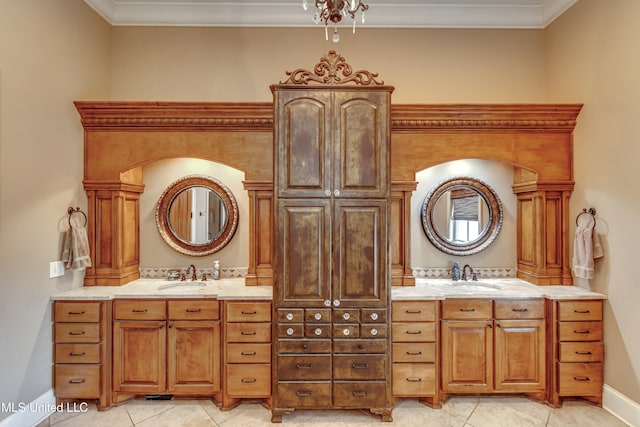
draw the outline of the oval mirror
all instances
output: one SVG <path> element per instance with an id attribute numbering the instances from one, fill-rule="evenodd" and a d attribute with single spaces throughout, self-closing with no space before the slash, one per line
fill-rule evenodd
<path id="1" fill-rule="evenodd" d="M 426 196 L 422 205 L 421 218 L 424 232 L 433 245 L 445 253 L 456 255 L 469 255 L 477 253 L 488 247 L 496 238 L 501 228 L 503 219 L 503 212 L 502 205 L 495 191 L 487 184 L 480 180 L 469 177 L 453 177 L 442 181 L 432 188 Z"/>
<path id="2" fill-rule="evenodd" d="M 222 249 L 232 238 L 236 230 L 238 222 L 238 209 L 236 201 L 230 190 L 223 184 L 214 178 L 202 175 L 190 175 L 173 182 L 162 194 L 156 206 L 156 223 L 160 234 L 167 244 L 175 250 L 186 255 L 203 256 L 214 253 Z"/>

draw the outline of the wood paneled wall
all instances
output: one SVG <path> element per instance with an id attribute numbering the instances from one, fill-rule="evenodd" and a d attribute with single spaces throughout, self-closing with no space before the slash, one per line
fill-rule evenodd
<path id="1" fill-rule="evenodd" d="M 245 188 L 249 194 L 249 266 L 247 284 L 272 285 L 273 133 L 273 105 L 269 103 L 174 103 L 152 102 L 75 102 L 85 130 L 84 184 L 89 200 L 88 208 L 90 247 L 94 265 L 85 275 L 85 285 L 120 285 L 139 277 L 139 196 L 144 189 L 140 165 L 167 158 L 190 157 L 216 161 L 245 172 Z M 413 285 L 410 261 L 410 197 L 415 188 L 415 172 L 448 161 L 470 158 L 491 159 L 512 164 L 516 169 L 514 189 L 518 196 L 518 276 L 537 284 L 571 284 L 568 249 L 568 200 L 573 188 L 572 135 L 581 105 L 552 104 L 393 105 L 391 110 L 392 250 L 392 280 L 394 285 Z"/>

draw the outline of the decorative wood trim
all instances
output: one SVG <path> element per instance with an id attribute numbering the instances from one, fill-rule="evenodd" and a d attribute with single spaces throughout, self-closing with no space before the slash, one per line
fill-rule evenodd
<path id="1" fill-rule="evenodd" d="M 415 286 L 415 280 L 411 266 L 411 199 L 413 191 L 417 188 L 417 181 L 393 181 L 391 184 L 391 240 L 390 245 L 392 252 L 391 256 L 392 264 L 392 286 Z"/>
<path id="2" fill-rule="evenodd" d="M 249 264 L 247 274 L 245 280 L 245 285 L 262 285 L 273 286 L 273 250 L 272 246 L 273 236 L 273 183 L 262 181 L 243 181 L 244 187 L 247 191 L 249 196 Z"/>

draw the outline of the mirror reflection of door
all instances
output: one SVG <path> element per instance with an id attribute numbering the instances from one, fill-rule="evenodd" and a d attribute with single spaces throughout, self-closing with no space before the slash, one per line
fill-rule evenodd
<path id="1" fill-rule="evenodd" d="M 228 215 L 224 202 L 217 193 L 207 188 L 196 186 L 181 191 L 172 202 L 168 213 L 170 226 L 177 237 L 183 241 L 195 245 L 202 245 L 210 243 L 219 236 L 226 226 Z"/>
<path id="2" fill-rule="evenodd" d="M 192 193 L 190 190 L 186 190 L 179 193 L 174 199 L 169 210 L 169 222 L 176 236 L 180 239 L 186 242 L 190 242 L 192 229 L 191 223 L 192 217 Z"/>

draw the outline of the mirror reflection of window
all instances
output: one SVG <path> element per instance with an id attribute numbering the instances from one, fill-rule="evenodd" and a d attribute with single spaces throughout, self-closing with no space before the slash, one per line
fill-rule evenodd
<path id="1" fill-rule="evenodd" d="M 449 235 L 449 239 L 454 242 L 467 242 L 472 241 L 478 238 L 480 234 L 479 220 L 480 213 L 480 197 L 474 189 L 460 187 L 452 189 L 449 193 L 451 200 L 450 207 L 451 205 Z"/>

